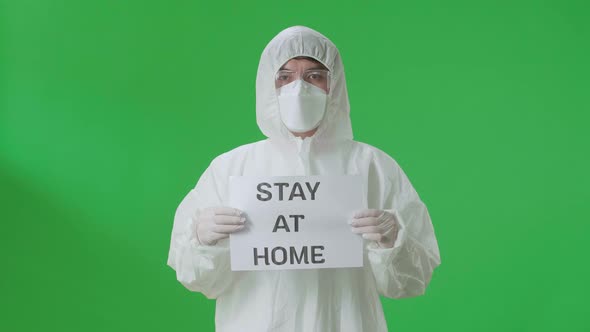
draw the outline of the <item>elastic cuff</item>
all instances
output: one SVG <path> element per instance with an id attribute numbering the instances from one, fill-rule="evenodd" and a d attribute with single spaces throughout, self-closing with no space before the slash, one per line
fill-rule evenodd
<path id="1" fill-rule="evenodd" d="M 381 247 L 378 243 L 373 241 L 369 243 L 367 247 L 369 250 L 379 254 L 386 254 L 389 252 L 393 253 L 397 249 L 401 247 L 405 241 L 405 228 L 404 223 L 401 217 L 396 210 L 390 209 L 392 210 L 384 210 L 394 215 L 398 226 L 398 231 L 396 239 L 392 248 L 385 248 Z"/>

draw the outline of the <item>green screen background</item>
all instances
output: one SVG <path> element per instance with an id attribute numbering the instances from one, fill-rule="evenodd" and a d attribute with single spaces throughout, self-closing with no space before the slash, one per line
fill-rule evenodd
<path id="1" fill-rule="evenodd" d="M 261 50 L 276 33 L 291 25 L 307 25 L 327 35 L 340 48 L 346 71 L 355 139 L 381 148 L 399 162 L 430 210 L 443 259 L 425 296 L 402 300 L 382 299 L 388 326 L 394 331 L 590 331 L 588 222 L 590 75 L 590 5 L 584 1 L 396 1 L 349 4 L 337 1 L 278 3 L 175 1 L 13 1 L 0 1 L 0 69 L 1 307 L 0 331 L 214 331 L 214 301 L 182 288 L 166 261 L 175 208 L 214 157 L 237 146 L 264 138 L 255 123 L 255 76 Z"/>

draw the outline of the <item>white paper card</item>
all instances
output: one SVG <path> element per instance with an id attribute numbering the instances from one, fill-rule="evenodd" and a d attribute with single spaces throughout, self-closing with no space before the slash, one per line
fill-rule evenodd
<path id="1" fill-rule="evenodd" d="M 231 176 L 230 181 L 230 206 L 244 211 L 247 226 L 242 230 L 230 235 L 231 269 L 235 271 L 252 270 L 314 269 L 323 268 L 359 267 L 363 265 L 363 244 L 361 236 L 351 232 L 351 227 L 348 223 L 355 211 L 363 209 L 365 205 L 361 176 L 299 176 L 277 177 L 239 177 Z"/>

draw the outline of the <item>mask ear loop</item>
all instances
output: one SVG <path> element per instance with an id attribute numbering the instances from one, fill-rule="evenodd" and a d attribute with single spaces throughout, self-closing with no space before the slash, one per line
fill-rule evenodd
<path id="1" fill-rule="evenodd" d="M 330 117 L 330 113 L 331 108 L 330 106 L 332 97 L 331 94 L 333 86 L 333 82 L 332 71 L 322 62 L 316 59 L 318 61 L 328 70 L 328 84 L 327 86 L 328 90 L 326 94 L 327 95 L 325 108 L 326 107 L 324 114 L 322 118 L 315 134 L 313 135 L 316 137 L 320 137 L 324 136 L 327 130 L 328 130 L 329 124 L 326 119 Z"/>

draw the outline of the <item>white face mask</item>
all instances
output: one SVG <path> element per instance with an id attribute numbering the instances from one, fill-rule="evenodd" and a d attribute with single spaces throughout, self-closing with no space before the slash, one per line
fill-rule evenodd
<path id="1" fill-rule="evenodd" d="M 324 90 L 300 79 L 278 88 L 278 96 L 279 108 L 281 119 L 285 126 L 292 132 L 300 133 L 309 131 L 318 127 L 325 114 L 327 103 L 327 95 Z"/>

